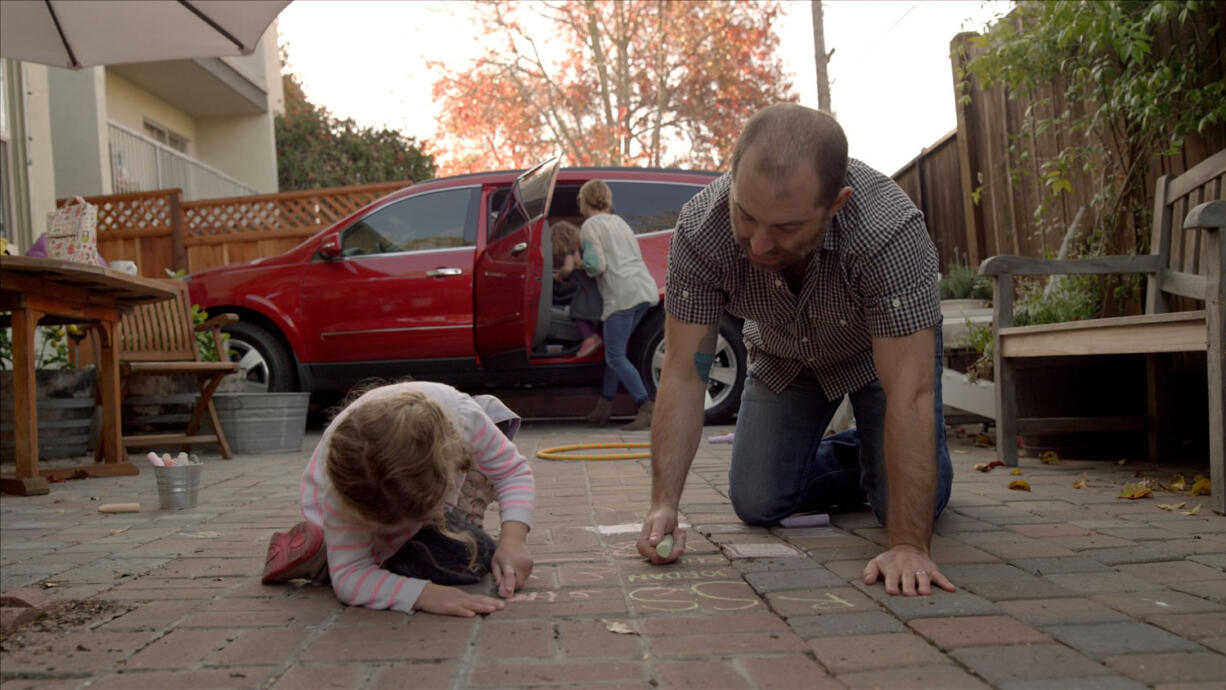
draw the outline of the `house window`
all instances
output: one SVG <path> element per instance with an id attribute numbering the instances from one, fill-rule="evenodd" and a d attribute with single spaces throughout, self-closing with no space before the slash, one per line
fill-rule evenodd
<path id="1" fill-rule="evenodd" d="M 188 142 L 187 138 L 157 123 L 145 119 L 144 124 L 145 134 L 156 141 L 182 153 L 187 153 Z"/>

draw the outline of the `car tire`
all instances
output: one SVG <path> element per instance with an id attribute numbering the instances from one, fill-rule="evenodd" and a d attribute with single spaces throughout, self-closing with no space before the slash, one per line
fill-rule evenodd
<path id="1" fill-rule="evenodd" d="M 715 361 L 712 367 L 704 409 L 706 425 L 730 423 L 739 408 L 745 378 L 748 370 L 746 350 L 743 344 L 739 322 L 730 317 L 723 317 L 720 324 Z M 631 360 L 637 367 L 650 394 L 654 398 L 657 390 L 664 352 L 664 326 L 665 316 L 662 309 L 656 309 L 649 313 L 638 327 L 630 344 Z"/>
<path id="2" fill-rule="evenodd" d="M 240 321 L 223 327 L 223 331 L 229 334 L 227 345 L 231 360 L 239 363 L 245 389 L 255 391 L 284 392 L 297 390 L 297 378 L 292 357 L 278 337 L 263 326 L 249 322 Z"/>

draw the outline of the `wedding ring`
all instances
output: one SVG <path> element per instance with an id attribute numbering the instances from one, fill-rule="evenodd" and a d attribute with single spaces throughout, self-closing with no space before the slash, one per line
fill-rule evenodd
<path id="1" fill-rule="evenodd" d="M 918 576 L 923 575 L 927 577 L 928 573 L 925 569 L 922 569 L 915 571 L 915 575 Z"/>

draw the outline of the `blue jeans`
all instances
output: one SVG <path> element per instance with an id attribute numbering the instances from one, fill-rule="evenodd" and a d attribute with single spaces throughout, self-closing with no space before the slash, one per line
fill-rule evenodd
<path id="1" fill-rule="evenodd" d="M 636 404 L 640 405 L 649 399 L 649 395 L 637 370 L 627 357 L 627 346 L 632 333 L 649 309 L 649 303 L 643 302 L 629 309 L 612 313 L 604 322 L 603 335 L 606 366 L 603 380 L 602 397 L 611 401 L 617 393 L 619 383 L 624 385 Z"/>
<path id="2" fill-rule="evenodd" d="M 730 472 L 730 496 L 738 518 L 750 525 L 771 525 L 796 512 L 825 512 L 834 506 L 860 506 L 867 500 L 879 521 L 886 525 L 888 508 L 888 489 L 884 451 L 885 392 L 877 380 L 850 394 L 857 427 L 825 438 L 821 437 L 842 399 L 828 401 L 816 377 L 805 369 L 782 393 L 776 394 L 751 376 L 746 380 L 737 421 Z M 937 330 L 934 374 L 935 424 L 937 483 L 933 519 L 943 511 L 950 495 L 953 472 L 946 442 L 941 390 L 941 336 Z"/>

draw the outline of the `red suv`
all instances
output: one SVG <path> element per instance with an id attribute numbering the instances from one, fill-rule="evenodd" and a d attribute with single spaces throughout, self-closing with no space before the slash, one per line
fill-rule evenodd
<path id="1" fill-rule="evenodd" d="M 633 168 L 560 168 L 556 158 L 530 170 L 471 174 L 422 182 L 379 199 L 281 255 L 204 271 L 190 276 L 190 298 L 211 313 L 236 313 L 241 320 L 229 327 L 231 350 L 251 387 L 275 391 L 303 390 L 325 395 L 340 394 L 362 378 L 404 376 L 444 382 L 466 389 L 523 386 L 583 386 L 598 390 L 603 369 L 603 352 L 576 357 L 581 337 L 562 309 L 553 306 L 550 224 L 561 220 L 581 223 L 576 194 L 583 183 L 596 177 L 607 182 L 614 193 L 615 211 L 636 230 L 646 264 L 663 292 L 670 235 L 682 205 L 715 177 L 717 173 Z M 708 423 L 726 422 L 737 409 L 747 367 L 739 323 L 730 318 L 721 327 L 716 363 L 711 372 L 707 404 Z M 663 310 L 658 306 L 641 321 L 628 350 L 650 391 L 654 392 L 663 356 Z"/>

